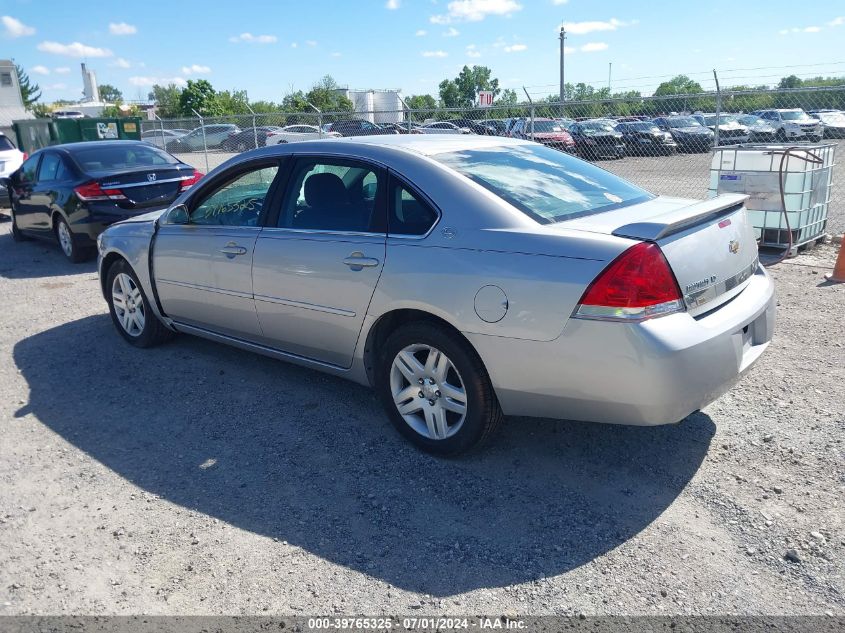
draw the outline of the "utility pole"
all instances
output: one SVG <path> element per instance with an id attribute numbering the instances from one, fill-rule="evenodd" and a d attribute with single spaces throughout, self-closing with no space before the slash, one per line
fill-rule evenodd
<path id="1" fill-rule="evenodd" d="M 611 89 L 611 84 L 612 66 L 612 62 L 609 62 L 608 81 L 608 95 L 610 95 Z"/>
<path id="2" fill-rule="evenodd" d="M 565 89 L 564 66 L 564 58 L 566 34 L 563 23 L 560 28 L 560 36 L 559 34 L 560 42 L 560 94 L 559 96 L 562 103 L 565 99 Z"/>

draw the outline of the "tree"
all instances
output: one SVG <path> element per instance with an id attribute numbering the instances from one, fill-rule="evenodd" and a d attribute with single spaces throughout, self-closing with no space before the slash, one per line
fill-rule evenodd
<path id="1" fill-rule="evenodd" d="M 684 75 L 679 75 L 666 82 L 661 83 L 655 91 L 654 96 L 695 94 L 704 92 L 702 86 L 697 82 Z"/>
<path id="2" fill-rule="evenodd" d="M 225 90 L 216 93 L 217 108 L 220 114 L 250 114 L 247 93 L 245 90 L 237 90 L 231 91 Z"/>
<path id="3" fill-rule="evenodd" d="M 15 68 L 16 72 L 23 104 L 26 109 L 30 109 L 41 97 L 41 93 L 39 85 L 31 81 L 28 75 L 21 66 L 16 63 Z"/>
<path id="4" fill-rule="evenodd" d="M 441 103 L 445 107 L 459 107 L 468 108 L 473 106 L 476 101 L 476 96 L 479 91 L 492 91 L 495 97 L 501 92 L 498 79 L 492 77 L 492 71 L 488 67 L 475 65 L 471 68 L 465 65 L 454 80 L 443 80 L 439 85 Z"/>
<path id="5" fill-rule="evenodd" d="M 340 88 L 331 75 L 326 75 L 314 84 L 309 92 L 305 95 L 306 100 L 324 112 L 350 112 L 354 111 L 354 104 L 344 95 L 340 93 Z"/>
<path id="6" fill-rule="evenodd" d="M 427 94 L 423 95 L 413 95 L 407 98 L 406 102 L 411 110 L 435 110 L 437 107 L 437 102 L 435 98 L 430 95 Z"/>
<path id="7" fill-rule="evenodd" d="M 779 82 L 777 86 L 779 90 L 791 89 L 800 88 L 803 84 L 802 80 L 794 74 L 783 78 Z"/>
<path id="8" fill-rule="evenodd" d="M 187 85 L 182 91 L 179 100 L 179 104 L 182 115 L 188 117 L 195 116 L 194 112 L 204 116 L 219 116 L 222 112 L 217 97 L 216 93 L 210 82 L 204 79 L 198 80 L 188 80 Z"/>
<path id="9" fill-rule="evenodd" d="M 158 85 L 154 85 L 148 97 L 151 101 L 155 101 L 157 113 L 161 118 L 178 118 L 181 114 L 181 109 L 180 100 L 182 89 L 172 83 L 166 86 Z"/>
<path id="10" fill-rule="evenodd" d="M 36 118 L 50 118 L 52 113 L 52 108 L 46 104 L 42 103 L 37 103 L 32 106 L 31 111 Z"/>
<path id="11" fill-rule="evenodd" d="M 113 103 L 121 103 L 123 100 L 122 92 L 117 88 L 109 84 L 101 84 L 98 88 L 100 97 L 102 101 Z"/>

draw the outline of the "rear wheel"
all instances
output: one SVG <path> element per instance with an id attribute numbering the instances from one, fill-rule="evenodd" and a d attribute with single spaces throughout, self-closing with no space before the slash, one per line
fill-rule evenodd
<path id="1" fill-rule="evenodd" d="M 777 131 L 775 136 L 777 141 L 783 143 L 787 141 L 787 137 L 785 132 L 782 128 Z"/>
<path id="2" fill-rule="evenodd" d="M 488 438 L 500 423 L 503 416 L 488 375 L 479 357 L 466 341 L 446 329 L 430 323 L 420 322 L 402 326 L 387 338 L 377 369 L 376 388 L 392 423 L 402 435 L 422 450 L 441 455 L 455 454 L 466 451 Z"/>
<path id="3" fill-rule="evenodd" d="M 79 244 L 79 240 L 73 234 L 66 220 L 62 217 L 58 216 L 55 222 L 54 228 L 57 240 L 62 251 L 69 260 L 74 263 L 80 263 L 86 261 L 92 257 L 93 253 L 93 249 Z"/>
<path id="4" fill-rule="evenodd" d="M 172 338 L 173 332 L 166 328 L 154 313 L 135 273 L 126 261 L 120 260 L 111 266 L 107 275 L 107 286 L 109 311 L 116 328 L 123 338 L 136 347 L 143 348 L 154 346 Z"/>

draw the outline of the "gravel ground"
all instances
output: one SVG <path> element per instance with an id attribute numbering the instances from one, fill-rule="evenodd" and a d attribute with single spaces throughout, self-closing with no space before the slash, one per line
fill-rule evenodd
<path id="1" fill-rule="evenodd" d="M 186 335 L 151 351 L 125 345 L 110 322 L 92 263 L 73 267 L 51 244 L 12 244 L 8 220 L 0 223 L 0 296 L 5 307 L 0 333 L 0 614 L 320 614 L 845 614 L 845 466 L 844 462 L 845 286 L 826 283 L 820 275 L 832 268 L 837 249 L 827 245 L 772 268 L 779 292 L 779 319 L 772 345 L 755 368 L 728 395 L 676 425 L 654 428 L 614 427 L 562 421 L 510 419 L 488 448 L 460 459 L 442 460 L 415 451 L 393 431 L 371 392 L 354 384 Z"/>

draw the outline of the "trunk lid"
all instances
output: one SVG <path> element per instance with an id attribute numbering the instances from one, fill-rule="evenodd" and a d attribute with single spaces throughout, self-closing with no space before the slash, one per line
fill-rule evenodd
<path id="1" fill-rule="evenodd" d="M 661 248 L 678 282 L 688 311 L 694 316 L 711 310 L 731 299 L 742 291 L 758 267 L 758 255 L 755 232 L 748 218 L 744 203 L 748 196 L 738 194 L 729 194 L 703 201 L 659 197 L 644 203 L 558 223 L 562 227 L 657 243 Z"/>
<path id="2" fill-rule="evenodd" d="M 166 206 L 179 195 L 182 181 L 194 173 L 194 169 L 187 165 L 167 165 L 165 166 L 150 166 L 117 172 L 95 172 L 89 173 L 98 183 L 102 189 L 115 189 L 120 190 L 127 200 L 118 202 L 118 207 L 129 210 L 140 210 L 145 208 Z"/>

